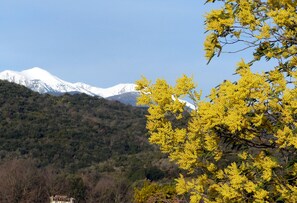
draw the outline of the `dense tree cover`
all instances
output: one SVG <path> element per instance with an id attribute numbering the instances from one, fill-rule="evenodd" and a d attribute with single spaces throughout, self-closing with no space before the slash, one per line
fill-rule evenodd
<path id="1" fill-rule="evenodd" d="M 206 30 L 209 34 L 205 41 L 206 59 L 211 60 L 214 55 L 218 55 L 233 44 L 240 45 L 242 49 L 253 48 L 253 59 L 248 63 L 241 59 L 236 68 L 239 79 L 234 82 L 226 80 L 217 87 L 213 89 L 207 98 L 201 99 L 201 93 L 197 92 L 193 79 L 186 76 L 181 77 L 173 87 L 164 80 L 158 80 L 153 84 L 144 78 L 138 82 L 138 88 L 142 93 L 138 104 L 149 105 L 147 127 L 150 134 L 149 142 L 160 145 L 161 150 L 165 153 L 183 169 L 188 171 L 188 175 L 182 175 L 177 180 L 176 190 L 180 194 L 187 194 L 191 203 L 202 202 L 297 202 L 297 75 L 296 71 L 297 59 L 297 17 L 296 10 L 297 2 L 293 0 L 210 0 L 206 2 L 218 2 L 222 7 L 206 14 Z M 252 72 L 250 67 L 263 57 L 267 60 L 273 59 L 277 65 L 262 73 Z M 196 109 L 192 111 L 186 123 L 181 124 L 180 119 L 184 119 L 185 104 L 177 99 L 187 97 L 193 99 Z"/>
<path id="2" fill-rule="evenodd" d="M 145 109 L 137 108 L 119 103 L 96 98 L 81 94 L 56 97 L 48 95 L 40 95 L 24 88 L 5 82 L 0 81 L 0 130 L 1 138 L 0 147 L 1 159 L 8 157 L 12 154 L 17 154 L 23 156 L 33 157 L 39 160 L 41 165 L 53 164 L 61 168 L 67 168 L 70 170 L 75 170 L 89 166 L 93 164 L 107 160 L 113 156 L 136 154 L 144 150 L 152 150 L 145 138 Z"/>
<path id="3" fill-rule="evenodd" d="M 176 167 L 168 162 L 164 156 L 153 146 L 149 144 L 146 136 L 145 121 L 146 108 L 139 108 L 81 94 L 56 96 L 38 94 L 22 86 L 0 80 L 0 202 L 47 202 L 50 195 L 57 194 L 73 196 L 80 202 L 132 202 L 134 186 L 139 180 L 148 179 L 155 181 L 178 175 Z"/>

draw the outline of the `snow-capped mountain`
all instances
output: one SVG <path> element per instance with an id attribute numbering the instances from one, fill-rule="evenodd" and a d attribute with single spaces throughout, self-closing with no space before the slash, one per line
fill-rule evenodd
<path id="1" fill-rule="evenodd" d="M 34 91 L 41 93 L 59 94 L 64 93 L 84 93 L 93 96 L 99 96 L 105 98 L 115 96 L 126 93 L 136 93 L 135 84 L 119 84 L 115 86 L 108 88 L 100 88 L 91 86 L 80 82 L 76 83 L 71 83 L 63 80 L 38 67 L 35 67 L 30 69 L 19 72 L 8 70 L 0 72 L 0 79 L 26 86 L 27 87 Z"/>
<path id="2" fill-rule="evenodd" d="M 83 83 L 79 82 L 75 83 L 71 83 L 63 80 L 38 67 L 35 67 L 30 69 L 19 72 L 7 70 L 0 72 L 0 79 L 4 80 L 25 86 L 30 89 L 37 92 L 42 93 L 46 93 L 56 95 L 60 95 L 66 93 L 84 93 L 91 96 L 97 96 L 112 100 L 116 100 L 126 104 L 136 105 L 136 99 L 139 94 L 135 89 L 136 85 L 134 84 L 119 84 L 112 87 L 106 88 L 102 88 L 96 87 Z M 188 107 L 192 109 L 196 109 L 193 105 L 186 101 L 180 100 L 183 102 L 185 102 Z"/>

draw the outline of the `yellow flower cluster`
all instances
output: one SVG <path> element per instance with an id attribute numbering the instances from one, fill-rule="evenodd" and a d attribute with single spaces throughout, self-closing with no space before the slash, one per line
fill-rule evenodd
<path id="1" fill-rule="evenodd" d="M 206 29 L 209 33 L 204 43 L 207 59 L 211 59 L 216 54 L 220 54 L 224 45 L 232 44 L 243 41 L 249 46 L 255 48 L 254 56 L 256 61 L 264 57 L 268 60 L 274 58 L 278 62 L 277 66 L 264 73 L 254 73 L 250 67 L 255 61 L 247 63 L 243 60 L 239 62 L 236 69 L 239 79 L 235 82 L 226 80 L 217 87 L 213 89 L 207 98 L 201 99 L 201 92 L 196 91 L 196 86 L 192 78 L 184 76 L 178 79 L 175 86 L 171 86 L 164 80 L 158 80 L 153 84 L 145 78 L 140 79 L 137 83 L 141 95 L 138 101 L 139 105 L 148 105 L 147 125 L 150 135 L 149 142 L 159 145 L 161 150 L 169 155 L 170 159 L 178 164 L 180 168 L 188 172 L 187 177 L 181 176 L 177 179 L 176 191 L 180 194 L 189 194 L 191 203 L 203 202 L 207 203 L 214 202 L 297 202 L 297 70 L 297 16 L 296 12 L 297 0 L 269 0 L 265 1 L 247 0 L 221 0 L 223 7 L 212 11 L 206 15 Z M 180 99 L 187 97 L 192 99 L 196 109 L 189 111 Z M 210 0 L 206 2 L 216 2 Z"/>
<path id="2" fill-rule="evenodd" d="M 230 27 L 234 24 L 234 20 L 235 20 L 232 15 L 232 7 L 230 6 L 228 6 L 224 9 L 214 10 L 209 13 L 205 16 L 207 20 L 206 29 L 207 30 L 215 30 L 220 34 L 222 34 L 226 29 L 226 28 Z"/>
<path id="3" fill-rule="evenodd" d="M 242 43 L 241 45 L 246 48 L 254 48 L 254 61 L 260 60 L 263 56 L 268 59 L 275 58 L 279 59 L 279 66 L 284 66 L 285 64 L 288 71 L 296 68 L 296 57 L 297 15 L 296 9 L 297 5 L 296 0 L 270 0 L 266 1 L 244 0 L 222 0 L 223 7 L 211 11 L 205 16 L 206 30 L 209 34 L 206 38 L 204 45 L 206 53 L 205 56 L 210 61 L 214 55 L 219 55 L 223 52 L 222 48 L 226 49 L 227 45 L 232 45 L 236 43 Z"/>
<path id="4" fill-rule="evenodd" d="M 256 20 L 256 15 L 255 17 L 254 11 L 252 7 L 253 7 L 253 1 L 251 0 L 239 0 L 238 3 L 239 7 L 237 17 L 239 21 L 239 23 L 243 26 L 248 26 L 251 30 L 255 30 L 257 25 L 259 25 L 259 21 Z M 229 7 L 230 5 L 230 0 L 227 5 L 226 3 L 226 7 Z"/>
<path id="5" fill-rule="evenodd" d="M 297 102 L 296 73 L 292 71 L 291 75 L 294 87 L 286 85 L 286 76 L 276 70 L 266 73 L 253 73 L 248 65 L 243 60 L 238 64 L 237 73 L 241 76 L 237 82 L 226 81 L 217 88 L 213 90 L 207 99 L 201 100 L 200 95 L 195 89 L 193 79 L 185 76 L 177 80 L 176 86 L 171 86 L 163 80 L 159 80 L 152 85 L 144 78 L 138 82 L 138 88 L 142 95 L 139 99 L 140 105 L 149 105 L 147 127 L 150 133 L 150 142 L 159 145 L 162 151 L 169 154 L 170 159 L 174 161 L 183 169 L 187 170 L 193 178 L 189 180 L 181 176 L 177 181 L 177 192 L 182 193 L 190 193 L 192 202 L 198 202 L 202 199 L 206 202 L 241 202 L 245 200 L 259 202 L 275 200 L 276 197 L 282 198 L 286 191 L 295 192 L 296 183 L 289 182 L 283 177 L 290 176 L 297 177 L 296 167 L 289 167 L 290 161 L 295 155 L 289 151 L 297 149 L 297 136 L 296 132 L 297 122 Z M 187 95 L 191 96 L 196 95 L 197 109 L 187 112 L 184 103 L 178 99 Z M 273 192 L 266 190 L 270 188 Z"/>

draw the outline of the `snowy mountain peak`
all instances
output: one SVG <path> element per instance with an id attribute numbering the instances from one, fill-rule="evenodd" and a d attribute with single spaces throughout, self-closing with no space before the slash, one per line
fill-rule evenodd
<path id="1" fill-rule="evenodd" d="M 30 80 L 39 80 L 53 87 L 58 88 L 59 91 L 67 92 L 72 90 L 71 85 L 71 84 L 51 74 L 45 70 L 42 69 L 38 67 L 35 67 L 30 69 L 22 71 L 20 73 Z M 68 89 L 62 88 L 66 85 L 60 85 L 63 84 L 67 84 L 68 88 L 70 88 L 70 89 Z"/>
<path id="2" fill-rule="evenodd" d="M 34 67 L 34 68 L 29 69 L 19 72 L 21 73 L 29 78 L 36 79 L 46 78 L 50 79 L 48 78 L 53 78 L 54 76 L 50 74 L 50 73 L 45 70 L 38 67 Z"/>
<path id="3" fill-rule="evenodd" d="M 4 71 L 0 73 L 0 79 L 5 80 L 26 86 L 34 91 L 41 93 L 63 93 L 70 92 L 84 93 L 92 96 L 109 97 L 129 92 L 135 92 L 135 84 L 121 84 L 108 88 L 102 88 L 94 87 L 90 85 L 83 83 L 79 82 L 75 83 L 71 83 L 63 80 L 53 75 L 47 71 L 42 69 L 38 67 L 35 67 L 30 69 L 19 72 L 8 70 Z"/>
<path id="4" fill-rule="evenodd" d="M 51 74 L 49 72 L 39 67 L 34 67 L 26 70 L 20 71 L 23 72 L 29 72 L 27 73 L 32 72 L 30 73 L 36 72 L 48 74 Z"/>
<path id="5" fill-rule="evenodd" d="M 41 93 L 57 94 L 66 93 L 84 93 L 91 96 L 98 96 L 114 100 L 122 101 L 123 103 L 135 105 L 138 94 L 136 90 L 136 85 L 127 83 L 119 84 L 112 87 L 106 88 L 102 88 L 96 87 L 80 82 L 72 83 L 65 81 L 38 67 L 35 67 L 30 69 L 19 72 L 7 70 L 0 72 L 0 79 L 5 80 L 18 84 L 23 85 L 32 90 Z M 181 100 L 181 101 L 186 103 L 189 108 L 195 109 L 192 104 Z"/>

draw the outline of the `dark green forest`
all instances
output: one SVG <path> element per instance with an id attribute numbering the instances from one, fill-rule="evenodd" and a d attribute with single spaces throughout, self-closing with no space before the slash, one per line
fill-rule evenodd
<path id="1" fill-rule="evenodd" d="M 164 182 L 177 176 L 178 172 L 175 166 L 168 162 L 167 158 L 159 152 L 157 148 L 149 144 L 147 138 L 147 132 L 145 128 L 147 109 L 125 105 L 119 102 L 106 100 L 101 98 L 88 96 L 83 94 L 55 96 L 35 93 L 25 87 L 0 80 L 0 179 L 0 202 L 47 202 L 50 195 L 58 194 L 75 197 L 78 202 L 132 202 L 133 190 L 145 180 Z"/>

